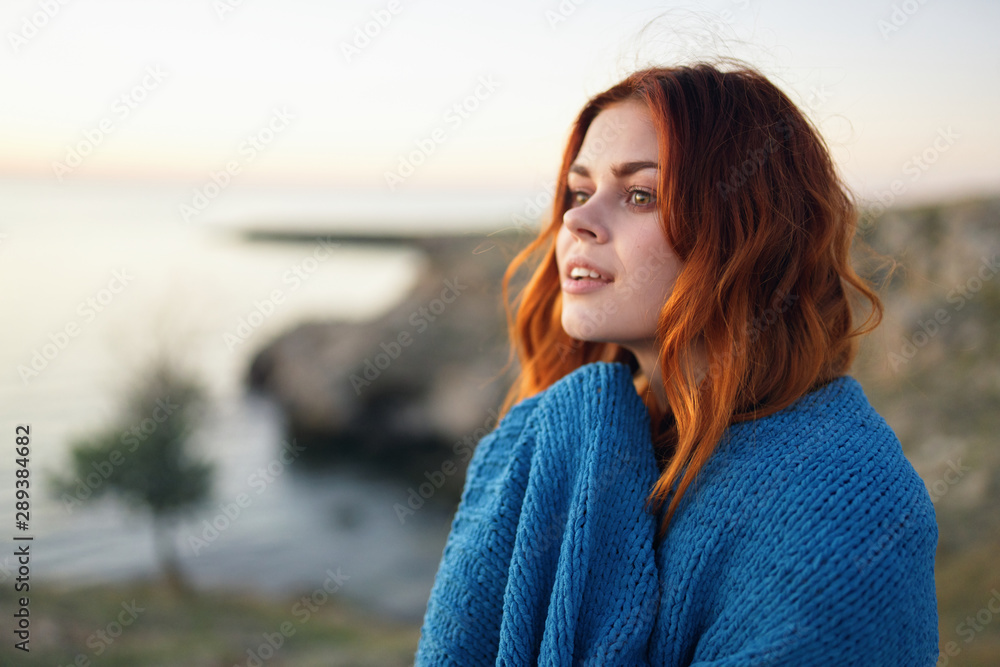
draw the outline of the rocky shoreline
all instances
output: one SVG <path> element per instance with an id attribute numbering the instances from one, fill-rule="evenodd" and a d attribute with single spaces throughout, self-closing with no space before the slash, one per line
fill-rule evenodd
<path id="1" fill-rule="evenodd" d="M 356 242 L 418 246 L 426 257 L 426 267 L 413 290 L 400 303 L 372 322 L 306 322 L 267 344 L 254 357 L 247 376 L 247 385 L 276 399 L 287 417 L 288 435 L 306 446 L 306 459 L 316 465 L 348 461 L 411 481 L 452 461 L 456 474 L 447 475 L 452 498 L 461 488 L 465 465 L 477 440 L 492 428 L 511 377 L 511 368 L 504 370 L 508 357 L 505 317 L 500 299 L 501 276 L 511 258 L 532 236 L 521 229 L 498 233 L 442 237 L 363 238 L 356 235 L 337 240 L 346 244 Z M 310 243 L 313 237 L 291 239 Z"/>

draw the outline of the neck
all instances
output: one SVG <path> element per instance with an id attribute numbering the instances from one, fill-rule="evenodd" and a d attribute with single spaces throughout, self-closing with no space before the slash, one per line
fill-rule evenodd
<path id="1" fill-rule="evenodd" d="M 659 408 L 664 413 L 670 412 L 670 407 L 663 384 L 662 371 L 656 350 L 652 347 L 632 350 L 638 362 L 643 374 L 648 380 L 648 391 L 652 393 Z M 703 344 L 699 342 L 693 346 L 692 358 L 695 375 L 694 381 L 699 384 L 707 372 L 708 366 Z"/>
<path id="2" fill-rule="evenodd" d="M 647 380 L 648 385 L 647 392 L 652 394 L 657 405 L 661 411 L 667 411 L 669 408 L 662 380 L 659 364 L 654 351 L 650 350 L 638 351 L 633 351 L 643 375 Z"/>

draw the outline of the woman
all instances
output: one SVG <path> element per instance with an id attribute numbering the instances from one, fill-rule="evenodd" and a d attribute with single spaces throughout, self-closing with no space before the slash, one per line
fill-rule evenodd
<path id="1" fill-rule="evenodd" d="M 590 100 L 578 116 L 564 153 L 552 218 L 506 271 L 503 294 L 518 269 L 533 263 L 533 273 L 507 314 L 521 369 L 498 427 L 477 446 L 430 599 L 417 655 L 419 665 L 930 665 L 937 658 L 937 623 L 933 568 L 937 534 L 932 503 L 895 436 L 848 373 L 860 336 L 878 325 L 882 304 L 848 262 L 857 215 L 818 132 L 780 90 L 748 67 L 729 70 L 705 65 L 641 70 Z M 867 301 L 868 318 L 858 322 L 851 305 Z"/>

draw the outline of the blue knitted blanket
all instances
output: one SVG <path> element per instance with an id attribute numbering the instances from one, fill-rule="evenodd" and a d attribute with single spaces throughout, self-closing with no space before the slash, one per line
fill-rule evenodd
<path id="1" fill-rule="evenodd" d="M 728 666 L 747 665 L 933 665 L 937 658 L 938 634 L 933 570 L 937 533 L 933 507 L 924 485 L 904 456 L 896 436 L 870 405 L 857 381 L 841 376 L 772 416 L 730 426 L 715 454 L 683 498 L 663 542 L 653 545 L 658 517 L 644 511 L 645 499 L 658 474 L 650 439 L 648 415 L 625 364 L 594 363 L 583 366 L 539 394 L 518 403 L 476 449 L 429 600 L 416 657 L 416 665 L 667 665 Z"/>

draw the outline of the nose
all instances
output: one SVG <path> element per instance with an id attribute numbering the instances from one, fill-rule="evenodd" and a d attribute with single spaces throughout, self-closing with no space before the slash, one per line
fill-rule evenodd
<path id="1" fill-rule="evenodd" d="M 563 224 L 573 236 L 581 240 L 589 240 L 599 243 L 605 243 L 608 239 L 608 231 L 592 195 L 585 203 L 567 209 L 563 216 Z"/>

